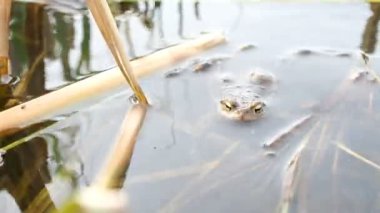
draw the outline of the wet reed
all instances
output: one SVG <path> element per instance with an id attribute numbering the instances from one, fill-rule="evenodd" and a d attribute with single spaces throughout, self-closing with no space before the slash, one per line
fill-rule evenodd
<path id="1" fill-rule="evenodd" d="M 128 57 L 124 48 L 125 46 L 122 41 L 120 36 L 114 19 L 110 9 L 106 1 L 104 0 L 87 0 L 87 4 L 101 32 L 108 46 L 111 51 L 113 56 L 126 80 L 134 92 L 139 102 L 140 103 L 146 105 L 148 104 L 147 100 L 143 91 L 139 85 L 134 75 L 133 70 Z"/>

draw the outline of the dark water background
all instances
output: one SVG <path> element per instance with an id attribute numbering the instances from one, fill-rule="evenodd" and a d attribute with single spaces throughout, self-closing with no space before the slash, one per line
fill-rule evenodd
<path id="1" fill-rule="evenodd" d="M 184 72 L 174 78 L 167 78 L 160 72 L 139 81 L 152 102 L 136 147 L 123 192 L 128 194 L 132 212 L 274 212 L 279 210 L 283 194 L 282 186 L 288 164 L 314 125 L 315 129 L 300 158 L 295 194 L 290 205 L 290 212 L 379 212 L 380 171 L 336 148 L 340 142 L 373 162 L 378 162 L 379 114 L 378 85 L 365 83 L 350 84 L 339 93 L 339 87 L 353 69 L 366 69 L 358 50 L 362 50 L 370 55 L 370 67 L 376 71 L 379 67 L 377 33 L 380 8 L 378 4 L 356 3 L 253 3 L 203 1 L 196 3 L 188 1 L 183 2 L 165 1 L 160 3 L 111 3 L 121 33 L 130 57 L 138 57 L 165 46 L 196 37 L 202 32 L 223 30 L 228 38 L 228 43 L 200 55 L 206 57 L 224 54 L 235 54 L 232 59 L 217 65 L 203 73 Z M 128 98 L 131 93 L 126 87 L 85 103 L 70 111 L 34 126 L 19 134 L 1 138 L 0 142 L 5 145 L 37 129 L 46 128 L 37 137 L 5 154 L 5 166 L 0 168 L 0 204 L 3 212 L 17 212 L 25 209 L 42 192 L 48 192 L 44 199 L 53 206 L 59 207 L 75 189 L 90 184 L 102 165 L 114 142 L 125 113 L 130 105 Z M 95 24 L 82 4 L 76 3 L 64 5 L 56 2 L 49 5 L 15 2 L 12 9 L 11 34 L 11 54 L 13 75 L 21 75 L 31 72 L 25 98 L 36 97 L 96 73 L 114 67 L 114 62 Z M 246 81 L 250 72 L 257 67 L 274 74 L 278 80 L 275 90 L 266 98 L 268 107 L 263 118 L 254 122 L 236 122 L 228 120 L 218 114 L 216 106 L 220 92 L 220 75 L 227 74 L 240 81 Z M 280 146 L 270 150 L 262 148 L 262 144 L 297 119 L 314 114 L 313 119 L 296 130 L 281 142 Z M 254 43 L 257 48 L 236 53 L 240 44 Z M 297 50 L 308 50 L 311 54 L 297 54 Z M 369 96 L 373 96 L 372 111 L 369 106 Z"/>

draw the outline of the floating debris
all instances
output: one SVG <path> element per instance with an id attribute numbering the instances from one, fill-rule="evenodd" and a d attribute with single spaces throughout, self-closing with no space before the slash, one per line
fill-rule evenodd
<path id="1" fill-rule="evenodd" d="M 230 73 L 223 73 L 218 76 L 218 77 L 222 83 L 230 83 L 234 82 L 233 77 Z"/>
<path id="2" fill-rule="evenodd" d="M 353 55 L 351 53 L 345 52 L 339 52 L 341 53 L 336 53 L 335 56 L 340 57 L 347 58 L 345 57 L 350 57 Z"/>
<path id="3" fill-rule="evenodd" d="M 300 50 L 296 50 L 293 54 L 301 56 L 309 56 L 313 54 L 317 54 L 318 52 L 315 51 L 310 49 L 298 49 Z"/>
<path id="4" fill-rule="evenodd" d="M 269 85 L 274 83 L 275 82 L 275 78 L 273 74 L 265 72 L 260 69 L 256 69 L 250 73 L 250 77 L 249 78 L 251 82 L 256 84 L 263 85 Z"/>
<path id="5" fill-rule="evenodd" d="M 205 61 L 203 61 L 198 63 L 194 65 L 193 70 L 195 72 L 201 72 L 209 70 L 213 65 L 213 63 L 211 61 L 207 60 Z"/>
<path id="6" fill-rule="evenodd" d="M 319 50 L 320 54 L 326 55 L 329 56 L 340 57 L 344 58 L 345 57 L 349 57 L 353 56 L 352 53 L 352 51 L 343 50 L 332 48 L 326 48 Z"/>
<path id="7" fill-rule="evenodd" d="M 265 156 L 273 158 L 277 156 L 277 153 L 273 151 L 266 151 L 264 154 Z"/>
<path id="8" fill-rule="evenodd" d="M 242 51 L 240 52 L 251 50 L 257 48 L 257 46 L 253 44 L 242 44 L 244 45 L 240 45 L 238 49 L 238 51 Z"/>
<path id="9" fill-rule="evenodd" d="M 233 57 L 228 55 L 227 55 L 224 55 L 220 56 L 216 56 L 204 59 L 197 59 L 193 60 L 190 64 L 191 70 L 195 72 L 201 72 L 206 71 L 213 67 L 213 66 L 231 58 Z"/>
<path id="10" fill-rule="evenodd" d="M 184 70 L 184 68 L 175 68 L 173 69 L 168 71 L 164 73 L 164 77 L 166 78 L 170 78 L 175 77 L 181 74 Z"/>
<path id="11" fill-rule="evenodd" d="M 301 48 L 289 51 L 285 54 L 286 55 L 281 57 L 282 60 L 291 58 L 295 56 L 305 57 L 314 55 L 323 56 L 337 57 L 344 58 L 349 58 L 353 56 L 353 52 L 354 51 L 329 48 L 317 47 L 312 47 L 308 48 Z"/>

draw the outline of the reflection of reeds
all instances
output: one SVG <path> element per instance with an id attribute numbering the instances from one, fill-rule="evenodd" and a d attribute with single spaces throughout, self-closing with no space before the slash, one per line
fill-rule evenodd
<path id="1" fill-rule="evenodd" d="M 129 19 L 124 22 L 125 26 L 125 33 L 126 39 L 131 57 L 136 57 L 136 53 L 134 45 L 131 34 L 130 20 Z"/>
<path id="2" fill-rule="evenodd" d="M 125 117 L 117 143 L 112 153 L 110 153 L 109 158 L 103 168 L 99 174 L 95 183 L 98 187 L 111 188 L 121 188 L 125 180 L 126 173 L 129 167 L 137 137 L 143 123 L 145 116 L 147 107 L 139 104 L 132 106 L 132 109 L 130 109 Z"/>
<path id="3" fill-rule="evenodd" d="M 38 55 L 35 59 L 35 60 L 28 70 L 24 73 L 22 75 L 20 78 L 20 82 L 17 85 L 13 91 L 13 97 L 19 97 L 21 98 L 26 97 L 28 87 L 30 87 L 32 80 L 32 78 L 37 70 L 37 66 L 41 63 L 42 63 L 46 52 L 42 52 L 42 53 Z M 17 105 L 20 101 L 16 99 L 11 99 L 5 104 L 5 108 L 8 108 Z"/>
<path id="4" fill-rule="evenodd" d="M 88 16 L 84 15 L 82 21 L 83 37 L 81 43 L 81 56 L 75 71 L 75 74 L 82 74 L 81 71 L 82 65 L 86 66 L 85 67 L 85 70 L 88 71 L 90 70 L 90 59 L 91 61 L 90 52 L 90 47 L 91 33 L 90 35 L 91 28 L 90 21 Z"/>
<path id="5" fill-rule="evenodd" d="M 50 212 L 53 210 L 55 210 L 55 206 L 51 198 L 50 197 L 49 191 L 46 187 L 42 189 L 38 194 L 32 201 L 24 212 L 28 213 L 37 212 L 46 212 L 44 213 Z"/>
<path id="6" fill-rule="evenodd" d="M 102 33 L 104 38 L 114 57 L 123 75 L 134 92 L 137 98 L 141 104 L 148 104 L 147 100 L 144 93 L 140 87 L 133 73 L 133 70 L 126 53 L 119 34 L 118 33 L 117 27 L 112 15 L 110 8 L 105 0 L 87 0 L 88 6 L 99 28 Z"/>
<path id="7" fill-rule="evenodd" d="M 199 0 L 195 0 L 194 3 L 194 14 L 197 20 L 201 20 L 200 8 L 200 4 Z"/>
<path id="8" fill-rule="evenodd" d="M 82 190 L 79 194 L 79 196 L 75 196 L 64 206 L 60 212 L 72 212 L 71 207 L 79 208 L 74 212 L 91 212 L 95 211 L 108 212 L 124 212 L 127 207 L 126 200 L 118 190 L 123 187 L 123 185 L 132 157 L 134 148 L 137 141 L 137 137 L 143 124 L 147 109 L 147 105 L 138 104 L 132 106 L 132 108 L 127 112 L 122 125 L 118 140 L 112 152 L 109 153 L 107 161 L 95 179 L 95 182 L 87 189 Z"/>
<path id="9" fill-rule="evenodd" d="M 16 134 L 0 138 L 1 150 L 6 151 L 4 155 L 4 164 L 0 170 L 0 188 L 8 191 L 9 193 L 14 199 L 22 212 L 48 212 L 54 208 L 54 204 L 51 199 L 49 192 L 44 185 L 51 181 L 50 173 L 49 173 L 46 160 L 48 156 L 48 150 L 46 142 L 43 137 L 38 137 L 46 127 L 52 125 L 53 121 L 47 121 L 43 123 L 37 124 L 19 130 Z M 17 141 L 10 143 L 13 140 Z"/>
<path id="10" fill-rule="evenodd" d="M 178 35 L 182 38 L 184 37 L 183 30 L 184 21 L 183 4 L 183 0 L 179 0 L 178 3 L 178 13 L 179 17 L 178 28 Z"/>
<path id="11" fill-rule="evenodd" d="M 4 75 L 8 75 L 10 71 L 9 66 L 9 42 L 8 38 L 9 30 L 9 23 L 11 4 L 12 0 L 0 0 L 0 77 Z"/>
<path id="12" fill-rule="evenodd" d="M 368 18 L 362 37 L 362 42 L 360 46 L 363 51 L 367 53 L 373 53 L 375 50 L 376 45 L 377 41 L 378 23 L 380 19 L 380 4 L 376 3 L 371 3 L 370 6 L 372 13 L 372 15 Z"/>

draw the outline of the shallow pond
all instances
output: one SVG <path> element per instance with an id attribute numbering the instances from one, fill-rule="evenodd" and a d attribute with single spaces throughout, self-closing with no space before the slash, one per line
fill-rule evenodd
<path id="1" fill-rule="evenodd" d="M 153 104 L 149 110 L 136 146 L 123 191 L 128 195 L 132 212 L 342 212 L 376 212 L 380 210 L 379 195 L 380 186 L 379 177 L 378 139 L 380 135 L 376 127 L 380 124 L 378 109 L 380 102 L 378 84 L 367 81 L 351 81 L 347 78 L 353 70 L 380 69 L 377 53 L 377 30 L 380 8 L 377 4 L 353 3 L 338 4 L 332 3 L 247 3 L 206 1 L 201 3 L 164 1 L 159 4 L 112 4 L 121 33 L 131 56 L 138 57 L 163 47 L 198 36 L 201 32 L 224 30 L 229 42 L 205 53 L 145 78 L 139 82 Z M 113 145 L 126 111 L 131 105 L 128 99 L 132 92 L 125 87 L 73 107 L 16 135 L 0 138 L 4 145 L 42 128 L 40 135 L 4 154 L 4 165 L 0 168 L 1 180 L 0 206 L 8 212 L 26 210 L 37 198 L 59 208 L 75 189 L 90 185 Z M 11 44 L 12 50 L 13 73 L 20 76 L 34 66 L 36 71 L 31 74 L 25 98 L 35 97 L 114 66 L 113 60 L 94 23 L 86 11 L 77 7 L 15 3 L 13 9 Z M 265 96 L 267 106 L 261 119 L 250 122 L 232 121 L 220 115 L 217 108 L 223 85 L 221 77 L 227 75 L 235 82 L 247 82 L 251 71 L 259 68 L 274 75 L 277 81 L 270 93 Z M 186 65 L 196 58 L 206 58 L 220 55 L 233 55 L 231 59 L 216 64 L 203 73 L 185 70 L 176 76 L 166 79 L 164 72 Z M 284 136 L 275 145 L 268 147 L 262 146 L 301 119 L 310 118 Z M 237 51 L 242 44 L 254 44 L 255 48 L 244 51 Z M 369 64 L 364 63 L 360 49 L 369 54 Z"/>

